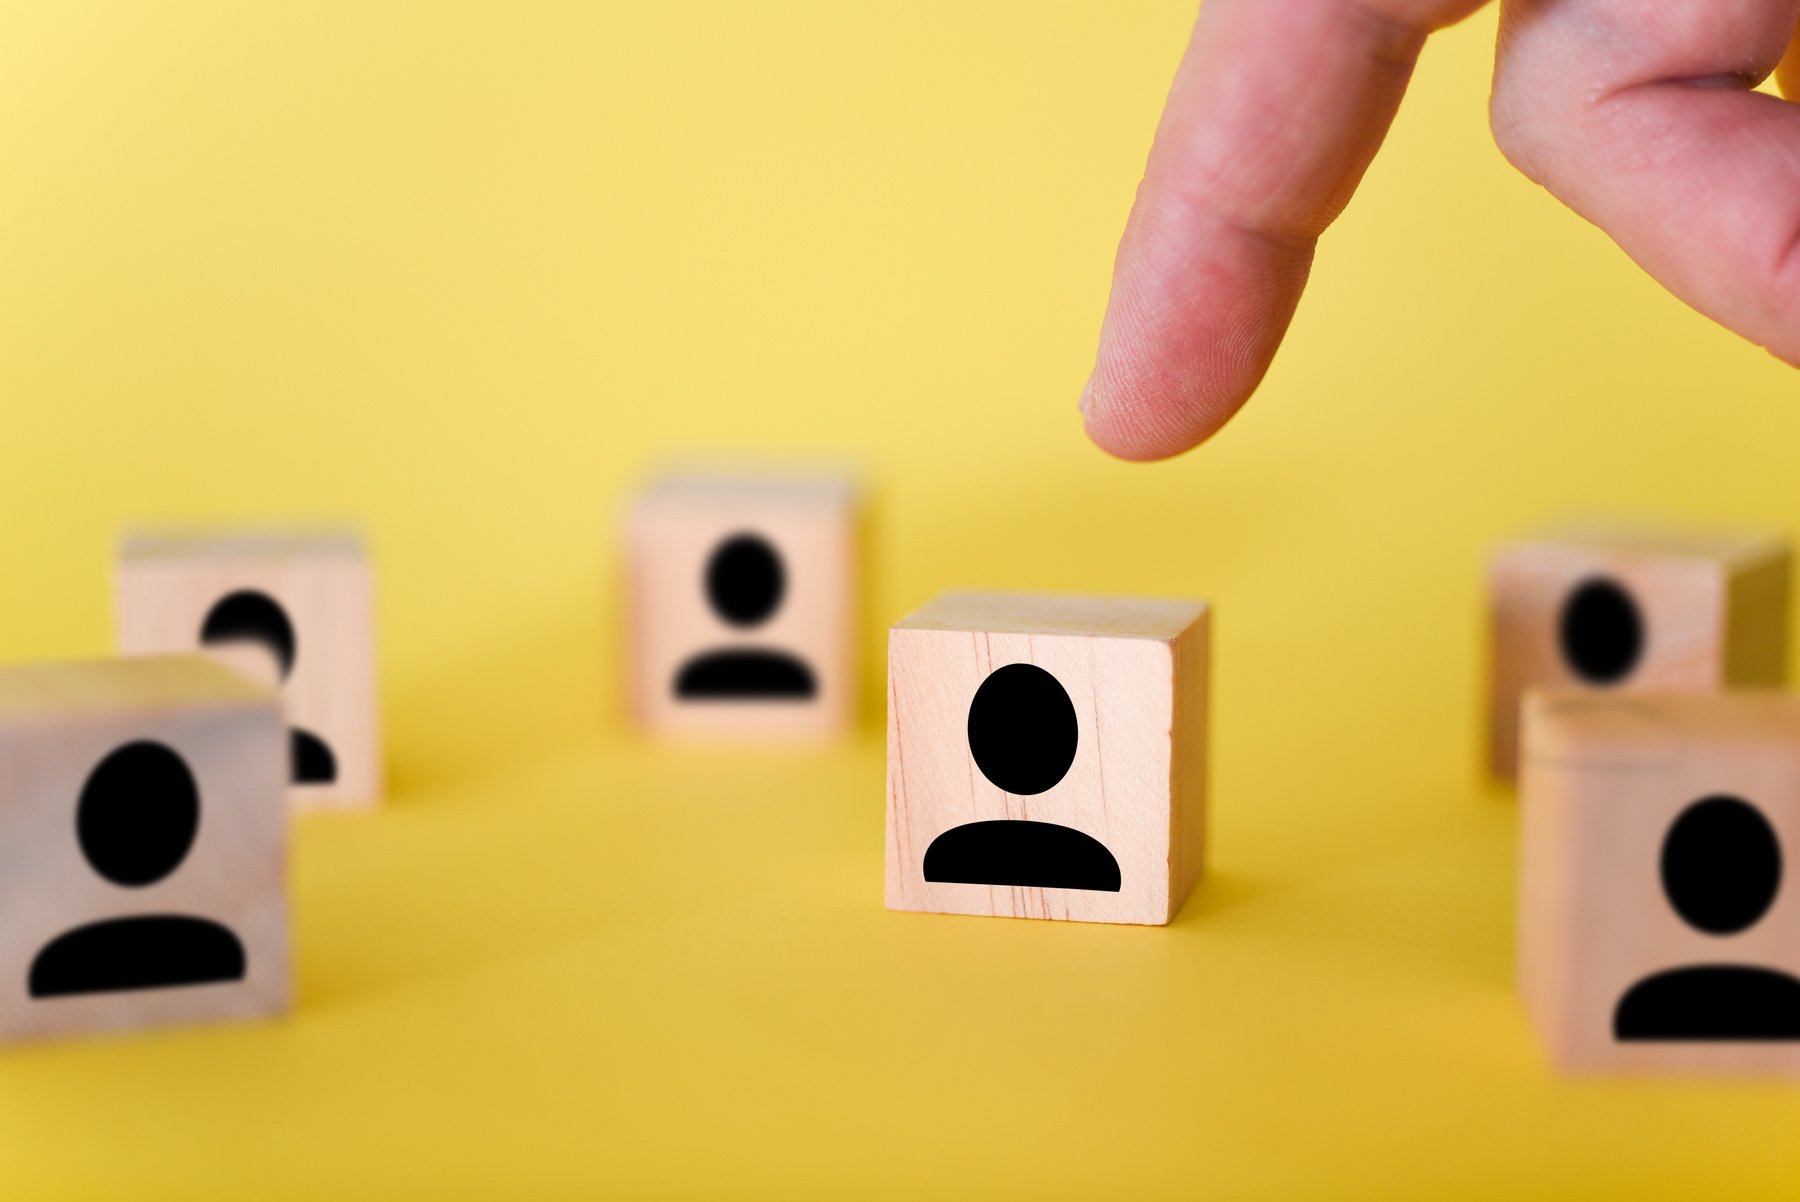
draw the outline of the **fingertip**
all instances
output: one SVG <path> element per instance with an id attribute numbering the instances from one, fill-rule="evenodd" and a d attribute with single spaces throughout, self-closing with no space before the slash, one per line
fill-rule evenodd
<path id="1" fill-rule="evenodd" d="M 1764 348 L 1770 354 L 1779 361 L 1791 368 L 1800 369 L 1800 347 L 1787 348 L 1770 345 Z"/>
<path id="2" fill-rule="evenodd" d="M 1196 407 L 1177 397 L 1118 396 L 1091 378 L 1083 396 L 1082 410 L 1085 431 L 1092 442 L 1109 455 L 1128 462 L 1149 462 L 1170 458 L 1197 447 L 1221 427 L 1230 414 L 1214 415 L 1210 407 Z"/>

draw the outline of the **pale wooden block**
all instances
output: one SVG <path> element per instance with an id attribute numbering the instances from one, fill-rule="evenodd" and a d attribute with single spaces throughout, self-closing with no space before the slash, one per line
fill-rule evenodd
<path id="1" fill-rule="evenodd" d="M 289 797 L 299 808 L 350 808 L 373 804 L 383 795 L 383 775 L 376 682 L 372 573 L 361 539 L 343 532 L 138 535 L 123 542 L 116 577 L 119 650 L 128 655 L 203 650 L 261 683 L 278 685 L 292 731 L 293 766 Z"/>
<path id="2" fill-rule="evenodd" d="M 955 592 L 940 597 L 895 625 L 889 635 L 886 902 L 890 909 L 1157 925 L 1171 921 L 1201 874 L 1204 833 L 1209 612 L 1204 602 Z"/>
<path id="3" fill-rule="evenodd" d="M 1518 970 L 1523 999 L 1555 1062 L 1566 1070 L 1623 1073 L 1800 1073 L 1800 894 L 1781 867 L 1800 851 L 1800 698 L 1770 691 L 1633 695 L 1559 691 L 1529 694 L 1525 703 Z"/>
<path id="4" fill-rule="evenodd" d="M 282 714 L 276 697 L 201 655 L 0 668 L 0 952 L 0 1039 L 10 1040 L 274 1014 L 289 1008 L 290 986 L 286 878 L 287 818 L 283 789 L 287 756 Z"/>
<path id="5" fill-rule="evenodd" d="M 855 481 L 843 474 L 771 476 L 687 473 L 659 478 L 635 499 L 626 522 L 631 699 L 634 716 L 644 728 L 663 734 L 744 740 L 812 738 L 841 733 L 854 719 L 861 500 Z"/>
<path id="6" fill-rule="evenodd" d="M 1490 566 L 1489 765 L 1495 775 L 1509 779 L 1516 773 L 1520 697 L 1531 687 L 1704 692 L 1727 686 L 1780 685 L 1786 674 L 1790 558 L 1786 540 L 1773 534 L 1678 532 L 1590 522 L 1571 524 L 1499 551 Z"/>

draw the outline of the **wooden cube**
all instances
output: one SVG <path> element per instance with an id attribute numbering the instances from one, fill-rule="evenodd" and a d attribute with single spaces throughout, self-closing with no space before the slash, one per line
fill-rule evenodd
<path id="1" fill-rule="evenodd" d="M 290 993 L 286 883 L 287 817 L 283 791 L 287 754 L 281 709 L 274 695 L 201 655 L 0 668 L 0 942 L 0 1040 L 273 1014 L 287 1009 Z"/>
<path id="2" fill-rule="evenodd" d="M 860 504 L 858 488 L 850 476 L 830 474 L 775 476 L 680 473 L 662 477 L 644 490 L 630 510 L 626 530 L 632 710 L 642 727 L 663 734 L 734 739 L 808 738 L 839 734 L 853 721 L 855 710 Z"/>
<path id="3" fill-rule="evenodd" d="M 378 801 L 383 791 L 376 680 L 371 569 L 360 538 L 348 533 L 268 533 L 144 535 L 128 538 L 122 546 L 116 578 L 119 649 L 128 656 L 201 650 L 280 690 L 290 725 L 291 765 L 290 799 L 300 808 L 355 808 Z"/>
<path id="4" fill-rule="evenodd" d="M 1556 1063 L 1567 1070 L 1631 1073 L 1800 1073 L 1800 891 L 1782 868 L 1800 849 L 1800 698 L 1766 690 L 1701 695 L 1634 695 L 1558 692 L 1527 696 L 1522 775 L 1522 871 L 1519 896 L 1519 983 L 1528 1008 Z"/>
<path id="5" fill-rule="evenodd" d="M 1675 532 L 1588 523 L 1573 524 L 1502 550 L 1492 561 L 1489 581 L 1492 613 L 1488 763 L 1494 775 L 1510 779 L 1517 771 L 1519 698 L 1530 687 L 1692 692 L 1708 692 L 1727 686 L 1779 685 L 1785 678 L 1790 557 L 1785 540 L 1775 535 Z"/>
<path id="6" fill-rule="evenodd" d="M 889 909 L 1156 925 L 1171 921 L 1201 874 L 1204 829 L 1209 612 L 1203 602 L 956 592 L 943 595 L 890 630 L 886 855 L 886 902 Z"/>

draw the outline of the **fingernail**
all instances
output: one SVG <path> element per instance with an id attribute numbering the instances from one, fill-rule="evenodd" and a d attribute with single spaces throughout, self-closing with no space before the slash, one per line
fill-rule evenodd
<path id="1" fill-rule="evenodd" d="M 1093 398 L 1093 373 L 1091 373 L 1084 385 L 1078 405 L 1078 409 L 1084 418 L 1089 414 Z"/>

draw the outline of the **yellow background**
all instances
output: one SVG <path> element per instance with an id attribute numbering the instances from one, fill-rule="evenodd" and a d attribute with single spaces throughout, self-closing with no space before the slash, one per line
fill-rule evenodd
<path id="1" fill-rule="evenodd" d="M 133 520 L 355 516 L 376 540 L 393 803 L 373 816 L 303 820 L 294 852 L 299 1008 L 283 1022 L 9 1050 L 0 1055 L 0 1197 L 641 1196 L 1421 1197 L 1768 1196 L 1800 1179 L 1800 1093 L 1780 1084 L 1562 1082 L 1548 1072 L 1510 988 L 1514 808 L 1477 776 L 1483 555 L 1493 541 L 1570 507 L 1788 525 L 1800 516 L 1800 415 L 1793 373 L 1669 299 L 1605 239 L 1505 167 L 1484 128 L 1492 14 L 1433 41 L 1382 160 L 1321 250 L 1312 288 L 1260 397 L 1212 446 L 1163 466 L 1111 463 L 1082 439 L 1074 403 L 1091 359 L 1114 247 L 1191 13 L 1190 4 L 204 4 L 10 3 L 0 32 L 0 657 L 105 653 L 111 539 Z M 891 914 L 881 909 L 882 759 L 876 716 L 852 746 L 819 754 L 674 753 L 638 743 L 622 727 L 616 518 L 636 472 L 688 450 L 857 456 L 881 482 L 871 655 L 887 622 L 951 585 L 1198 595 L 1218 604 L 1212 875 L 1172 928 L 1148 930 Z"/>

